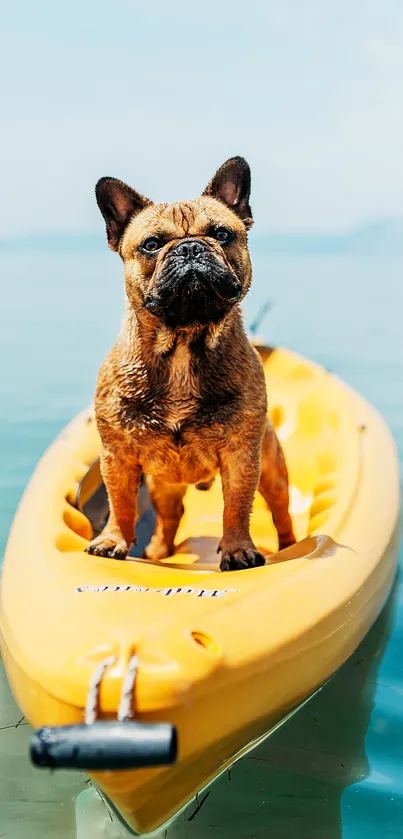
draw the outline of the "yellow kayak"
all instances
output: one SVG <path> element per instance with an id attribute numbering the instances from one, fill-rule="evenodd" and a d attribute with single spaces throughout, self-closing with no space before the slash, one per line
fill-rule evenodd
<path id="1" fill-rule="evenodd" d="M 260 347 L 266 373 L 271 417 L 286 455 L 290 474 L 291 512 L 299 543 L 279 553 L 270 514 L 257 494 L 251 520 L 251 538 L 267 559 L 265 567 L 220 574 L 216 549 L 221 534 L 222 500 L 219 480 L 207 491 L 188 489 L 174 557 L 156 563 L 134 555 L 124 562 L 87 555 L 83 550 L 105 515 L 105 497 L 97 464 L 100 445 L 92 411 L 83 412 L 63 431 L 39 463 L 17 511 L 9 539 L 1 580 L 1 642 L 6 671 L 17 702 L 33 727 L 46 727 L 33 737 L 32 756 L 37 765 L 85 767 L 110 806 L 135 833 L 147 833 L 166 823 L 196 794 L 310 697 L 350 656 L 378 616 L 394 582 L 399 536 L 399 487 L 398 462 L 393 440 L 378 413 L 349 387 L 315 364 L 286 350 Z M 143 486 L 139 535 L 152 527 L 153 513 Z"/>

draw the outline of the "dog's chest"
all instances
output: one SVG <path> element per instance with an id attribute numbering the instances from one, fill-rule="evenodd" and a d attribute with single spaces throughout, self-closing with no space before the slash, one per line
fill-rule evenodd
<path id="1" fill-rule="evenodd" d="M 141 445 L 141 458 L 144 471 L 168 483 L 185 483 L 190 484 L 209 479 L 217 470 L 217 456 L 215 444 L 204 445 L 198 433 L 186 427 L 186 420 L 195 415 L 201 403 L 199 383 L 190 352 L 185 345 L 178 345 L 169 362 L 163 396 L 159 405 L 160 415 L 159 424 L 165 429 L 161 435 L 151 429 L 142 436 Z"/>
<path id="2" fill-rule="evenodd" d="M 166 393 L 164 401 L 165 412 L 163 421 L 165 425 L 173 431 L 179 430 L 182 423 L 192 415 L 196 409 L 200 396 L 198 378 L 195 372 L 189 348 L 184 344 L 178 344 L 170 360 Z"/>

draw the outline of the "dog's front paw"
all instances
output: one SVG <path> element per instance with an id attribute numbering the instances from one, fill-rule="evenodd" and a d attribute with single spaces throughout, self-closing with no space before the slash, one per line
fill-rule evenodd
<path id="1" fill-rule="evenodd" d="M 118 540 L 111 535 L 102 533 L 89 543 L 85 550 L 88 554 L 99 556 L 112 558 L 120 560 L 124 560 L 128 554 L 129 548 L 125 540 Z"/>
<path id="2" fill-rule="evenodd" d="M 220 564 L 221 571 L 240 570 L 257 567 L 265 565 L 265 558 L 252 544 L 251 546 L 233 547 L 229 547 L 221 548 L 222 552 L 222 556 Z"/>

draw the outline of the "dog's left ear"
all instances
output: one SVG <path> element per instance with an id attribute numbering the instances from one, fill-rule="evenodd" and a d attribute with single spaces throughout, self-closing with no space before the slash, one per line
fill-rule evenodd
<path id="1" fill-rule="evenodd" d="M 235 157 L 226 161 L 218 170 L 202 194 L 211 196 L 223 202 L 241 218 L 247 228 L 251 227 L 253 223 L 251 210 L 249 201 L 251 186 L 251 174 L 249 165 L 243 157 Z"/>
<path id="2" fill-rule="evenodd" d="M 95 190 L 97 203 L 106 223 L 106 229 L 109 247 L 113 250 L 117 251 L 124 232 L 132 217 L 151 204 L 152 202 L 121 181 L 111 177 L 103 177 L 97 182 Z"/>

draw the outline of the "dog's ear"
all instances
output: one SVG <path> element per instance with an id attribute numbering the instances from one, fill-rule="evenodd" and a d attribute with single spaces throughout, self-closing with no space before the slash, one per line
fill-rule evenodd
<path id="1" fill-rule="evenodd" d="M 103 177 L 97 182 L 95 190 L 97 203 L 105 221 L 108 243 L 111 249 L 117 251 L 123 234 L 131 218 L 146 207 L 150 206 L 152 202 L 121 181 L 111 177 Z"/>
<path id="2" fill-rule="evenodd" d="M 235 157 L 226 161 L 218 170 L 206 188 L 203 194 L 208 195 L 220 200 L 233 210 L 242 220 L 246 227 L 250 227 L 253 223 L 251 210 L 249 202 L 251 183 L 251 174 L 249 165 L 243 157 Z"/>

